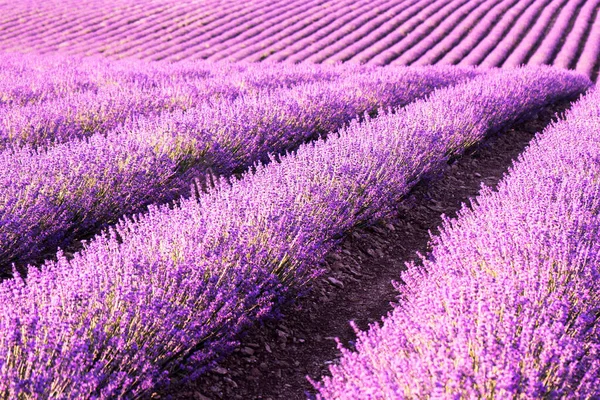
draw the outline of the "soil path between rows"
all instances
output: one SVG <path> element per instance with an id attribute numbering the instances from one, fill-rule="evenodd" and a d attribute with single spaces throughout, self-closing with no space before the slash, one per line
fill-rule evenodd
<path id="1" fill-rule="evenodd" d="M 340 357 L 334 337 L 338 337 L 345 347 L 352 348 L 356 336 L 348 321 L 353 321 L 362 329 L 380 321 L 392 308 L 391 303 L 396 301 L 396 292 L 390 281 L 399 279 L 406 262 L 418 259 L 417 252 L 427 254 L 431 232 L 435 234 L 444 214 L 453 218 L 462 205 L 478 194 L 482 184 L 494 187 L 535 134 L 570 107 L 570 102 L 564 101 L 539 112 L 537 117 L 486 139 L 449 165 L 442 175 L 417 184 L 404 201 L 398 204 L 395 214 L 371 227 L 355 230 L 349 234 L 338 248 L 326 257 L 325 265 L 326 273 L 314 285 L 314 289 L 305 297 L 283 307 L 281 319 L 267 321 L 249 328 L 239 347 L 212 371 L 191 383 L 175 384 L 164 390 L 153 394 L 151 398 L 195 399 L 199 400 L 218 399 L 282 399 L 289 400 L 314 398 L 315 391 L 305 376 L 318 380 L 328 373 L 328 367 Z"/>

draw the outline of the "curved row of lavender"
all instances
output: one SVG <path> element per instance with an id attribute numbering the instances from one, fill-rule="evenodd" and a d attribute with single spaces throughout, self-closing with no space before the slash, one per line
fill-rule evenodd
<path id="1" fill-rule="evenodd" d="M 533 1 L 529 7 L 522 11 L 518 18 L 509 21 L 510 31 L 512 34 L 507 35 L 505 31 L 496 31 L 496 41 L 484 40 L 480 43 L 489 43 L 493 46 L 491 50 L 488 54 L 484 54 L 484 57 L 479 65 L 488 66 L 502 66 L 508 57 L 510 57 L 521 42 L 521 39 L 528 34 L 529 29 L 533 27 L 538 18 L 543 15 L 546 7 L 553 7 L 553 2 L 556 3 L 561 0 L 543 0 L 539 1 Z M 476 52 L 474 55 L 479 56 Z"/>
<path id="2" fill-rule="evenodd" d="M 287 49 L 268 58 L 266 60 L 298 62 L 302 61 L 307 62 L 334 62 L 345 61 L 355 54 L 359 55 L 364 51 L 377 51 L 377 48 L 384 48 L 394 41 L 394 37 L 402 36 L 416 28 L 422 20 L 430 15 L 437 7 L 433 4 L 435 0 L 423 0 L 419 1 L 397 2 L 393 5 L 377 9 L 377 17 L 371 16 L 367 19 L 353 20 L 350 24 L 349 32 L 343 32 L 337 35 L 327 35 L 313 43 L 309 40 L 310 45 L 292 52 Z M 351 29 L 355 23 L 360 27 L 355 32 Z M 413 18 L 419 14 L 421 19 Z"/>
<path id="3" fill-rule="evenodd" d="M 341 62 L 403 65 L 441 63 L 493 66 L 529 64 L 551 64 L 575 69 L 595 78 L 600 68 L 600 47 L 597 34 L 600 19 L 597 0 L 451 0 L 314 0 L 308 1 L 292 0 L 253 0 L 242 3 L 232 0 L 175 2 L 171 0 L 141 0 L 133 4 L 126 0 L 45 2 L 37 0 L 24 0 L 17 3 L 0 0 L 0 51 L 16 51 L 41 53 L 58 52 L 81 55 L 101 55 L 112 58 L 133 58 L 174 61 L 186 59 L 232 60 L 236 61 Z"/>
<path id="4" fill-rule="evenodd" d="M 151 207 L 148 213 L 121 222 L 115 229 L 95 238 L 69 261 L 61 256 L 30 272 L 25 283 L 19 277 L 0 283 L 0 397 L 112 398 L 138 396 L 158 384 L 167 384 L 171 373 L 187 370 L 191 378 L 205 371 L 216 357 L 230 350 L 241 328 L 271 312 L 283 296 L 306 287 L 319 272 L 317 265 L 348 229 L 374 220 L 385 214 L 420 178 L 442 167 L 448 158 L 481 139 L 487 132 L 496 131 L 556 100 L 574 96 L 591 86 L 587 77 L 563 71 L 545 68 L 492 72 L 455 87 L 437 90 L 427 100 L 419 100 L 398 111 L 351 125 L 337 136 L 300 147 L 294 155 L 281 156 L 281 161 L 257 167 L 256 172 L 229 184 L 218 181 L 216 189 L 182 201 L 176 206 Z"/>
<path id="5" fill-rule="evenodd" d="M 567 4 L 567 0 L 553 0 L 552 2 L 544 6 L 542 12 L 532 21 L 530 21 L 529 31 L 520 39 L 508 57 L 507 56 L 502 65 L 504 67 L 515 67 L 524 63 L 525 61 L 542 41 L 545 31 L 550 24 L 550 22 L 559 15 L 562 16 L 569 13 L 573 7 L 565 7 L 565 5 L 572 5 L 580 0 L 574 0 Z M 556 47 L 552 47 L 546 50 L 554 51 Z M 561 22 L 556 19 L 555 24 Z"/>
<path id="6" fill-rule="evenodd" d="M 586 35 L 589 35 L 589 25 L 598 25 L 598 17 L 597 10 L 600 5 L 600 0 L 587 0 L 580 10 L 577 19 L 578 23 L 575 23 L 571 30 L 564 39 L 564 44 L 560 49 L 553 63 L 555 66 L 570 69 L 575 68 L 578 53 L 582 43 L 587 43 Z M 585 55 L 589 60 L 594 56 L 592 55 L 589 48 Z M 596 20 L 593 19 L 595 15 Z"/>
<path id="7" fill-rule="evenodd" d="M 344 349 L 339 365 L 329 368 L 332 375 L 316 385 L 321 398 L 341 399 L 460 398 L 600 398 L 600 330 L 598 305 L 600 289 L 600 169 L 600 91 L 595 90 L 576 103 L 565 119 L 553 124 L 535 138 L 494 191 L 486 187 L 469 208 L 463 208 L 456 219 L 445 220 L 440 235 L 433 238 L 433 251 L 424 259 L 422 268 L 413 264 L 401 277 L 405 284 L 399 286 L 400 302 L 384 320 L 382 326 L 375 324 L 366 332 L 359 332 L 355 352 Z"/>
<path id="8" fill-rule="evenodd" d="M 558 16 L 555 16 L 556 20 L 549 31 L 545 35 L 541 34 L 535 39 L 539 46 L 531 56 L 528 62 L 529 65 L 542 65 L 548 63 L 557 56 L 561 41 L 565 41 L 565 32 L 569 32 L 569 25 L 576 13 L 583 12 L 582 8 L 590 1 L 578 0 L 566 3 L 565 8 Z M 519 65 L 516 59 L 513 65 Z M 523 61 L 523 56 L 518 60 Z"/>
<path id="9" fill-rule="evenodd" d="M 482 34 L 487 31 L 489 27 L 478 23 L 484 16 L 492 23 L 499 16 L 505 13 L 510 6 L 514 5 L 514 0 L 505 0 L 501 1 L 487 1 L 483 2 L 472 12 L 460 17 L 460 22 L 454 23 L 456 26 L 451 35 L 444 35 L 434 40 L 429 39 L 427 45 L 419 44 L 421 56 L 410 61 L 412 65 L 428 65 L 436 63 L 443 57 L 452 57 L 447 54 L 453 50 L 457 54 L 466 48 L 473 47 L 471 42 L 475 38 L 480 39 Z M 456 49 L 462 45 L 463 49 Z"/>
<path id="10" fill-rule="evenodd" d="M 363 113 L 372 113 L 378 109 L 403 106 L 430 93 L 436 88 L 451 85 L 480 74 L 474 68 L 440 67 L 420 68 L 361 68 L 362 74 L 348 74 L 331 81 L 320 80 L 277 90 L 261 90 L 254 94 L 247 94 L 233 100 L 189 106 L 186 110 L 146 117 L 136 115 L 136 119 L 104 134 L 101 129 L 88 139 L 56 145 L 46 150 L 25 148 L 0 153 L 0 187 L 4 188 L 0 200 L 0 273 L 9 274 L 12 263 L 23 266 L 60 247 L 66 247 L 73 239 L 96 232 L 124 215 L 142 211 L 149 204 L 160 204 L 189 193 L 192 178 L 200 178 L 212 174 L 227 176 L 245 169 L 259 161 L 267 162 L 267 154 L 288 152 L 302 143 L 338 129 Z M 221 91 L 217 82 L 214 91 Z"/>
<path id="11" fill-rule="evenodd" d="M 461 43 L 451 50 L 441 59 L 440 63 L 445 64 L 468 65 L 474 64 L 479 65 L 486 57 L 501 53 L 504 54 L 510 52 L 510 48 L 506 43 L 515 37 L 519 37 L 520 29 L 516 24 L 531 14 L 536 14 L 545 5 L 545 1 L 525 0 L 518 0 L 511 4 L 502 14 L 492 13 L 485 19 L 486 23 L 477 25 L 475 30 L 480 34 L 472 37 L 473 33 L 465 38 Z M 470 45 L 465 48 L 465 41 Z"/>

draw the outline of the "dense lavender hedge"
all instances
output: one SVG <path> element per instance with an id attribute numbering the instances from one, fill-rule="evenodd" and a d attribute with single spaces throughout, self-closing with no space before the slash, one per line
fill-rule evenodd
<path id="1" fill-rule="evenodd" d="M 95 67 L 90 60 L 64 59 L 49 57 L 42 57 L 35 61 L 25 62 L 14 61 L 6 74 L 4 93 L 0 92 L 6 103 L 19 103 L 23 106 L 0 107 L 0 150 L 10 147 L 50 145 L 109 131 L 127 122 L 145 115 L 156 115 L 222 101 L 231 101 L 242 95 L 290 87 L 304 83 L 329 82 L 344 76 L 352 76 L 365 70 L 361 67 L 321 68 L 310 66 L 296 66 L 285 70 L 279 65 L 263 68 L 243 64 L 237 65 L 222 63 L 190 63 L 175 66 L 147 63 L 99 61 Z M 54 76 L 67 76 L 66 82 L 53 85 Z M 0 64 L 11 64 L 11 56 L 0 56 Z M 95 90 L 78 90 L 78 85 L 86 89 L 90 87 Z M 28 68 L 25 74 L 18 74 L 24 67 Z M 20 81 L 28 83 L 25 87 L 19 85 Z M 32 67 L 36 67 L 40 71 L 31 72 Z M 49 68 L 48 64 L 58 64 L 53 68 Z M 55 91 L 63 95 L 52 96 Z M 39 101 L 43 95 L 45 101 Z"/>
<path id="2" fill-rule="evenodd" d="M 257 167 L 257 172 L 231 184 L 217 183 L 217 189 L 183 201 L 176 207 L 151 207 L 150 213 L 123 221 L 116 229 L 94 239 L 70 261 L 59 255 L 58 260 L 31 270 L 26 282 L 17 278 L 0 283 L 0 396 L 83 398 L 134 397 L 167 380 L 174 370 L 189 369 L 191 377 L 203 373 L 215 357 L 229 350 L 241 327 L 269 313 L 289 288 L 296 290 L 310 283 L 318 272 L 316 265 L 350 227 L 374 220 L 388 211 L 423 176 L 442 166 L 448 158 L 481 138 L 557 99 L 575 95 L 591 85 L 586 77 L 546 68 L 509 71 L 480 76 L 465 84 L 441 90 L 398 111 L 343 129 L 339 136 L 300 147 L 296 154 L 281 157 L 281 162 Z"/>
<path id="3" fill-rule="evenodd" d="M 386 107 L 398 107 L 431 93 L 435 88 L 455 84 L 481 73 L 471 68 L 427 67 L 417 69 L 395 68 L 361 68 L 361 75 L 349 73 L 330 82 L 316 76 L 314 82 L 276 90 L 261 90 L 255 95 L 246 94 L 234 100 L 189 106 L 186 110 L 147 117 L 139 116 L 133 121 L 107 133 L 98 132 L 88 139 L 61 144 L 44 151 L 27 148 L 0 153 L 0 186 L 5 188 L 0 198 L 0 272 L 9 273 L 12 262 L 22 265 L 37 259 L 44 253 L 66 245 L 77 235 L 93 232 L 127 214 L 142 211 L 146 205 L 164 203 L 189 192 L 191 177 L 199 178 L 212 173 L 229 176 L 246 168 L 258 161 L 266 161 L 267 154 L 288 151 L 308 140 L 337 129 L 359 115 Z"/>
<path id="4" fill-rule="evenodd" d="M 600 398 L 600 330 L 598 305 L 600 289 L 600 141 L 600 91 L 596 90 L 577 103 L 567 116 L 538 135 L 494 191 L 486 187 L 470 208 L 463 208 L 455 220 L 446 219 L 439 236 L 433 238 L 433 250 L 424 260 L 422 268 L 412 264 L 402 278 L 404 285 L 398 285 L 402 300 L 380 326 L 375 324 L 366 332 L 358 332 L 357 353 L 344 349 L 340 363 L 330 369 L 332 375 L 316 385 L 322 398 L 340 399 L 463 398 Z"/>
<path id="5" fill-rule="evenodd" d="M 80 93 L 90 91 L 95 92 L 97 89 L 97 85 L 89 79 L 89 77 L 79 71 L 75 72 L 71 71 L 57 71 L 54 75 L 39 73 L 27 69 L 3 65 L 0 62 L 0 110 L 10 107 L 26 105 L 53 99 L 64 96 L 71 93 Z"/>

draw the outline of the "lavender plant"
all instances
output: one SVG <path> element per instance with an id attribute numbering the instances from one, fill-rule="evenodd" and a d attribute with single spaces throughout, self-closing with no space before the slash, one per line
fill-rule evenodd
<path id="1" fill-rule="evenodd" d="M 554 18 L 557 18 L 557 14 L 564 14 L 562 8 L 564 8 L 566 1 L 564 0 L 555 0 L 544 7 L 540 15 L 536 17 L 535 22 L 523 38 L 520 38 L 517 45 L 502 65 L 505 67 L 514 67 L 523 64 L 525 64 L 532 50 L 543 40 L 543 36 L 546 30 Z M 576 2 L 570 1 L 571 4 Z M 552 47 L 550 50 L 554 50 Z"/>

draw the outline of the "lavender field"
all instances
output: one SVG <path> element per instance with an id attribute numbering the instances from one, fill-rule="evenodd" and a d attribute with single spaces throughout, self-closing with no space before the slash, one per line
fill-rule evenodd
<path id="1" fill-rule="evenodd" d="M 101 55 L 114 59 L 130 57 L 152 61 L 207 60 L 332 63 L 343 62 L 376 65 L 481 65 L 491 67 L 513 67 L 521 64 L 540 65 L 545 64 L 577 70 L 597 78 L 600 47 L 600 2 L 593 0 L 386 0 L 245 1 L 196 1 L 146 0 L 134 2 L 124 0 L 92 1 L 54 1 L 24 0 L 18 2 L 0 1 L 0 50 L 42 53 L 57 52 L 74 55 Z"/>
<path id="2" fill-rule="evenodd" d="M 446 0 L 182 1 L 163 0 L 55 1 L 26 0 L 17 2 L 0 1 L 0 333 L 0 399 L 243 398 L 394 399 L 405 398 L 600 398 L 599 250 L 600 213 L 600 93 L 594 88 L 600 68 L 600 0 Z M 329 291 L 352 294 L 364 274 L 350 268 L 352 277 L 332 274 L 327 260 L 342 250 L 369 270 L 369 258 L 384 257 L 380 249 L 348 251 L 345 242 L 365 229 L 409 217 L 415 191 L 448 174 L 454 163 L 543 114 L 570 103 L 570 110 L 532 131 L 533 140 L 494 186 L 473 169 L 481 188 L 454 217 L 438 205 L 433 207 L 444 223 L 432 227 L 427 247 L 410 247 L 411 231 L 388 245 L 412 255 L 393 259 L 394 303 L 370 313 L 368 327 L 343 318 L 355 331 L 355 338 L 315 346 L 316 371 L 296 360 L 286 369 L 302 379 L 302 385 L 280 371 L 288 337 L 295 347 L 343 334 L 326 331 L 311 317 L 294 323 L 311 331 L 302 338 L 292 335 L 290 308 L 314 307 L 315 316 L 332 306 Z M 277 346 L 264 333 L 257 344 L 246 340 L 274 321 L 285 328 L 273 330 Z M 379 284 L 360 287 L 372 300 L 390 295 Z M 317 356 L 338 347 L 333 361 Z M 322 282 L 332 288 L 319 298 Z"/>

